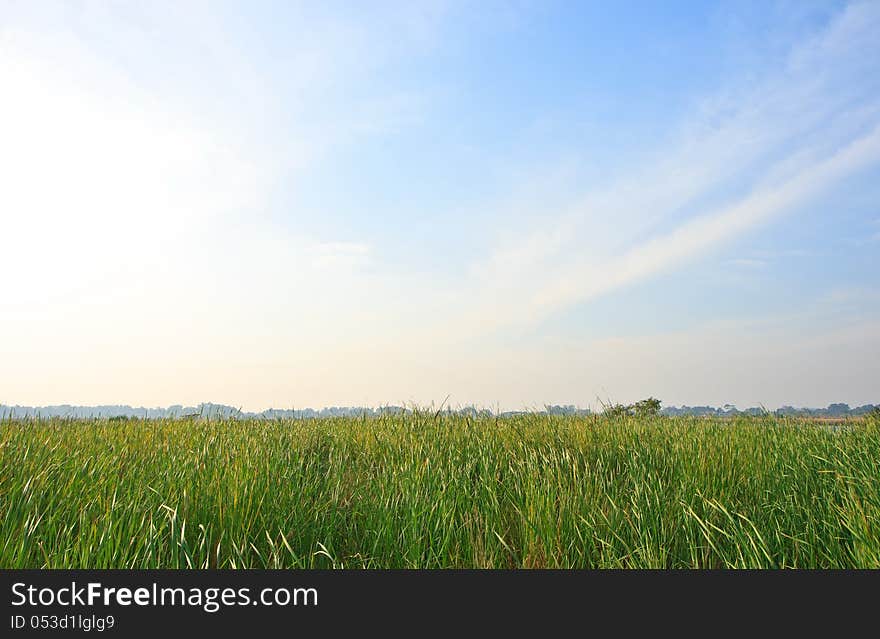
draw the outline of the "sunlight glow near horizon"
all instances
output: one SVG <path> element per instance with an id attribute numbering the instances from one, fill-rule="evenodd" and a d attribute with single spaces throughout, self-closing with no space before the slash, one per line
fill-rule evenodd
<path id="1" fill-rule="evenodd" d="M 370 12 L 292 4 L 117 3 L 0 3 L 0 404 L 167 405 L 217 402 L 257 410 L 273 407 L 449 402 L 507 409 L 659 396 L 666 404 L 809 405 L 877 403 L 880 356 L 880 11 L 878 3 L 698 3 L 673 15 L 660 3 L 610 9 L 600 4 L 379 4 Z M 642 11 L 637 27 L 615 12 Z"/>

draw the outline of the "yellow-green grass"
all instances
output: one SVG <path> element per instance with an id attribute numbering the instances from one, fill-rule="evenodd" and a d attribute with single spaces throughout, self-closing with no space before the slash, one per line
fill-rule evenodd
<path id="1" fill-rule="evenodd" d="M 500 419 L 418 413 L 378 418 L 267 421 L 131 420 L 58 420 L 6 421 L 0 424 L 0 568 L 75 568 L 532 567 L 570 568 L 880 567 L 880 422 L 875 418 L 832 425 L 767 417 L 738 419 L 569 417 L 529 415 Z"/>

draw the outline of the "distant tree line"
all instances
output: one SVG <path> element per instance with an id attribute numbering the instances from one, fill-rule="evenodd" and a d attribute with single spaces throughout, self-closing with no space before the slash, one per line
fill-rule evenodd
<path id="1" fill-rule="evenodd" d="M 394 405 L 375 407 L 347 406 L 334 406 L 317 409 L 270 409 L 259 412 L 245 412 L 233 406 L 203 402 L 197 406 L 172 405 L 166 408 L 133 407 L 125 405 L 76 406 L 67 404 L 37 407 L 0 404 L 0 419 L 16 419 L 40 417 L 130 419 L 200 418 L 205 419 L 302 419 L 336 417 L 375 417 L 384 415 L 410 413 L 416 410 L 431 411 L 431 408 L 416 408 Z M 771 411 L 762 408 L 749 408 L 742 410 L 728 404 L 721 407 L 701 406 L 661 407 L 660 400 L 650 397 L 632 404 L 603 404 L 602 414 L 642 416 L 658 415 L 677 416 L 723 416 L 772 414 L 781 416 L 828 417 L 854 417 L 868 414 L 875 410 L 880 411 L 880 405 L 868 404 L 852 408 L 844 403 L 834 403 L 825 408 L 799 408 L 787 406 Z M 499 412 L 471 406 L 460 408 L 445 407 L 436 412 L 445 414 L 466 415 L 473 417 L 506 417 L 529 414 L 584 416 L 592 414 L 592 410 L 571 405 L 545 405 L 542 410 L 504 411 Z"/>
<path id="2" fill-rule="evenodd" d="M 661 409 L 660 414 L 674 416 L 682 415 L 697 416 L 722 416 L 771 414 L 779 416 L 826 417 L 856 417 L 869 414 L 876 410 L 880 410 L 880 405 L 867 404 L 853 408 L 844 403 L 833 403 L 825 408 L 803 408 L 788 406 L 784 406 L 771 411 L 762 407 L 758 408 L 753 407 L 742 410 L 738 410 L 735 406 L 728 405 L 718 408 L 707 406 L 696 406 L 668 407 Z"/>

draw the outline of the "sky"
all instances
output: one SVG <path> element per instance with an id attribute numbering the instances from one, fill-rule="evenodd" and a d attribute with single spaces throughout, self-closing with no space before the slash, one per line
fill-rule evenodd
<path id="1" fill-rule="evenodd" d="M 217 402 L 254 410 L 342 405 L 441 404 L 512 410 L 567 403 L 586 408 L 656 396 L 666 405 L 809 406 L 880 401 L 880 1 L 632 2 L 68 2 L 0 0 L 0 403 L 160 406 Z"/>

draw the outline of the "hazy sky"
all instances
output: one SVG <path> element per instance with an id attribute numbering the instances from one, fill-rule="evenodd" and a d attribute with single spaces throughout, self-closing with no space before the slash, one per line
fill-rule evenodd
<path id="1" fill-rule="evenodd" d="M 211 401 L 256 409 L 429 402 L 513 409 L 560 402 L 597 407 L 598 399 L 626 402 L 653 395 L 670 404 L 809 405 L 880 402 L 880 2 L 345 2 L 0 2 L 0 404 L 121 403 L 150 406 Z"/>

